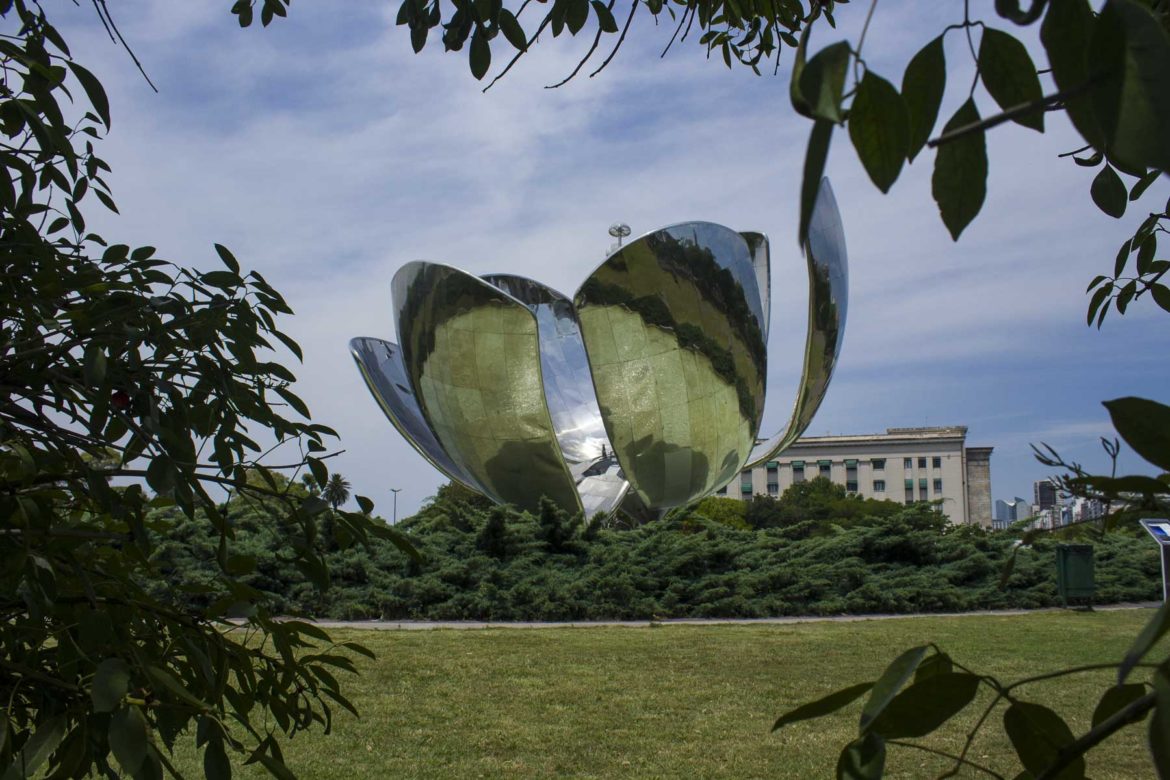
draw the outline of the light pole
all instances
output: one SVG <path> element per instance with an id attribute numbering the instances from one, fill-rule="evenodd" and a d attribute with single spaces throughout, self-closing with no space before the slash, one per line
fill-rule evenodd
<path id="1" fill-rule="evenodd" d="M 621 248 L 623 239 L 631 234 L 631 229 L 627 224 L 621 223 L 614 223 L 608 230 L 609 235 L 617 239 L 616 245 L 611 245 L 607 254 L 611 254 Z"/>
<path id="2" fill-rule="evenodd" d="M 397 494 L 402 490 L 398 488 L 391 488 L 393 495 L 393 518 L 392 525 L 396 525 L 397 521 Z"/>

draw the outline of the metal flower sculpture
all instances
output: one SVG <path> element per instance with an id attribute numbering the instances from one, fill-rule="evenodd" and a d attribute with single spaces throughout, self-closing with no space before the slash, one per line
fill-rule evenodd
<path id="1" fill-rule="evenodd" d="M 810 278 L 809 323 L 802 376 L 794 410 L 785 429 L 769 440 L 758 439 L 765 398 L 770 291 L 769 244 L 764 234 L 739 232 L 708 222 L 690 222 L 655 230 L 620 247 L 592 273 L 572 299 L 533 280 L 509 275 L 474 276 L 443 264 L 412 262 L 397 271 L 392 284 L 399 345 L 375 338 L 354 338 L 349 347 L 368 387 L 390 421 L 414 448 L 448 477 L 499 502 L 532 510 L 544 495 L 571 512 L 651 515 L 708 495 L 751 466 L 776 457 L 805 431 L 825 394 L 841 348 L 847 305 L 847 259 L 842 224 L 828 180 L 820 186 L 804 250 Z"/>

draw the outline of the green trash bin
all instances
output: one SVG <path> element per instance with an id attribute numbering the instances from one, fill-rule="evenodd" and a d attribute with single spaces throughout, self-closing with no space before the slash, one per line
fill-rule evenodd
<path id="1" fill-rule="evenodd" d="M 1063 604 L 1067 607 L 1070 600 L 1081 600 L 1091 604 L 1095 589 L 1094 546 L 1079 544 L 1061 544 L 1056 547 L 1057 579 L 1057 589 Z"/>

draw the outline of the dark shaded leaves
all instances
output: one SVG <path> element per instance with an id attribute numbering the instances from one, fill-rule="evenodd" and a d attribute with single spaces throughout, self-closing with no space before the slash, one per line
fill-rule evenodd
<path id="1" fill-rule="evenodd" d="M 798 233 L 798 242 L 803 249 L 807 240 L 809 226 L 823 176 L 834 125 L 828 120 L 818 119 L 814 123 L 807 148 L 802 180 L 800 218 Z"/>
<path id="2" fill-rule="evenodd" d="M 113 712 L 118 706 L 129 689 L 129 683 L 131 675 L 129 666 L 122 660 L 117 658 L 109 658 L 102 661 L 97 667 L 91 687 L 91 699 L 95 713 Z"/>
<path id="3" fill-rule="evenodd" d="M 916 681 L 895 697 L 871 725 L 870 729 L 888 739 L 924 736 L 932 732 L 968 705 L 976 695 L 981 680 L 978 676 L 966 673 L 945 672 L 931 675 Z"/>
<path id="4" fill-rule="evenodd" d="M 871 71 L 867 71 L 860 84 L 851 107 L 848 125 L 849 134 L 859 158 L 873 182 L 883 193 L 887 192 L 898 177 L 907 154 L 910 135 L 909 121 L 905 104 L 892 84 Z"/>
<path id="5" fill-rule="evenodd" d="M 901 689 L 911 678 L 929 650 L 929 646 L 920 646 L 904 652 L 889 665 L 875 683 L 861 714 L 859 728 L 862 734 L 869 730 L 876 719 L 885 709 Z"/>
<path id="6" fill-rule="evenodd" d="M 938 148 L 932 180 L 932 194 L 939 208 L 942 219 L 953 239 L 957 241 L 962 232 L 978 214 L 985 200 L 988 166 L 985 135 L 983 131 L 976 131 L 942 144 Z M 968 99 L 945 125 L 944 134 L 978 122 L 980 117 L 973 99 Z"/>
<path id="7" fill-rule="evenodd" d="M 1145 686 L 1138 684 L 1126 684 L 1112 687 L 1107 690 L 1098 703 L 1092 715 L 1091 725 L 1094 729 L 1110 717 L 1114 715 L 1142 697 L 1145 693 Z"/>
<path id="8" fill-rule="evenodd" d="M 118 762 L 127 773 L 134 774 L 142 764 L 146 756 L 148 740 L 147 731 L 147 724 L 140 708 L 136 706 L 128 706 L 114 713 L 110 720 L 108 734 L 110 746 Z"/>
<path id="9" fill-rule="evenodd" d="M 903 77 L 902 94 L 908 115 L 909 131 L 907 157 L 911 162 L 925 145 L 935 125 L 945 89 L 946 79 L 946 67 L 943 37 L 939 36 L 922 48 L 909 63 Z"/>
<path id="10" fill-rule="evenodd" d="M 1104 402 L 1114 425 L 1121 437 L 1142 457 L 1165 471 L 1170 471 L 1170 407 L 1147 399 L 1128 397 Z"/>
<path id="11" fill-rule="evenodd" d="M 789 724 L 805 720 L 822 717 L 838 710 L 862 696 L 874 686 L 872 682 L 858 684 L 835 692 L 815 701 L 800 706 L 780 716 L 771 729 L 775 731 Z"/>
<path id="12" fill-rule="evenodd" d="M 1062 748 L 1072 743 L 1075 738 L 1067 724 L 1052 710 L 1042 705 L 1023 701 L 1015 701 L 1004 713 L 1004 727 L 1025 769 L 1033 775 L 1039 775 L 1056 761 Z M 1085 765 L 1083 757 L 1078 757 L 1054 777 L 1064 780 L 1084 777 Z"/>
<path id="13" fill-rule="evenodd" d="M 978 61 L 980 76 L 986 89 L 1000 107 L 1005 111 L 1033 101 L 1039 101 L 1043 96 L 1035 66 L 1022 43 L 1010 34 L 989 27 L 984 30 L 981 40 Z M 1042 132 L 1044 128 L 1044 115 L 1042 109 L 1032 111 L 1015 116 L 1013 120 L 1024 126 Z"/>
<path id="14" fill-rule="evenodd" d="M 838 780 L 876 780 L 883 775 L 886 752 L 885 741 L 877 734 L 869 733 L 847 745 L 840 755 L 836 769 Z"/>
<path id="15" fill-rule="evenodd" d="M 1127 195 L 1125 186 L 1120 177 L 1110 165 L 1106 164 L 1093 180 L 1090 191 L 1094 203 L 1105 213 L 1114 218 L 1119 218 L 1124 215 L 1127 203 Z"/>
<path id="16" fill-rule="evenodd" d="M 816 54 L 804 67 L 799 78 L 799 89 L 813 116 L 839 124 L 844 120 L 841 105 L 848 63 L 851 55 L 849 45 L 843 41 L 827 47 Z"/>

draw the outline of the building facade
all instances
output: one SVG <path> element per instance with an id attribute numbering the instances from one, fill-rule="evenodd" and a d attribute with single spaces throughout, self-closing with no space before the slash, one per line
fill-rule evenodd
<path id="1" fill-rule="evenodd" d="M 939 501 L 941 511 L 955 524 L 974 524 L 990 527 L 992 520 L 990 473 L 991 447 L 967 447 L 965 426 L 948 427 L 892 428 L 884 434 L 810 437 L 800 439 L 779 458 L 741 473 L 740 478 L 719 491 L 720 495 L 744 499 L 759 495 L 779 496 L 794 483 L 823 476 L 862 497 L 895 501 L 907 504 L 923 501 Z"/>

